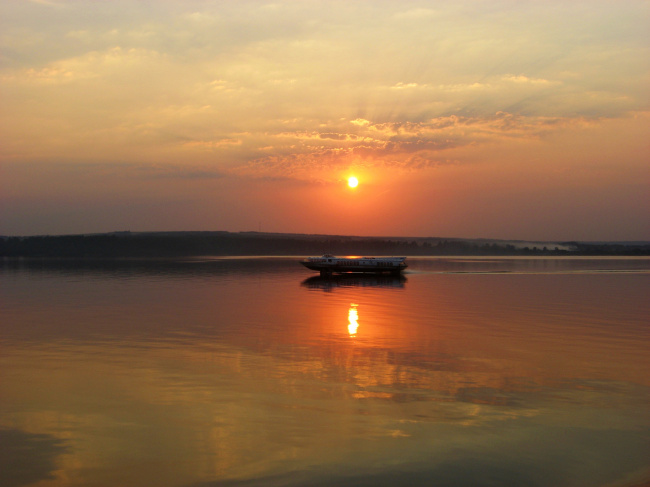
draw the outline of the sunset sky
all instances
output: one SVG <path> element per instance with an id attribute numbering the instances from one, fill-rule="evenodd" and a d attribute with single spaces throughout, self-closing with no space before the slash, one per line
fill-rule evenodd
<path id="1" fill-rule="evenodd" d="M 650 2 L 643 0 L 538 1 L 492 0 L 426 1 L 314 0 L 236 1 L 230 0 L 0 0 L 0 235 L 62 234 L 116 231 L 211 230 L 554 240 L 650 240 Z M 349 176 L 358 177 L 358 188 L 347 187 Z"/>

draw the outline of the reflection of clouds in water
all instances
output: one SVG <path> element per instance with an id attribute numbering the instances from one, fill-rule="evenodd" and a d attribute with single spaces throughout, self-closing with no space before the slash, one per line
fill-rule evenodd
<path id="1" fill-rule="evenodd" d="M 639 372 L 646 355 L 639 281 L 612 275 L 599 279 L 575 276 L 448 276 L 431 273 L 409 274 L 409 281 L 377 278 L 305 279 L 303 269 L 287 270 L 288 261 L 273 261 L 256 274 L 248 261 L 202 263 L 182 264 L 147 267 L 141 274 L 121 264 L 113 275 L 109 267 L 32 271 L 18 269 L 9 287 L 15 298 L 2 326 L 8 332 L 1 362 L 15 372 L 0 381 L 1 396 L 13 398 L 2 411 L 23 422 L 12 426 L 64 436 L 75 446 L 68 452 L 54 441 L 49 467 L 40 470 L 35 459 L 23 462 L 46 475 L 60 475 L 52 467 L 61 453 L 60 476 L 73 485 L 243 486 L 416 485 L 456 486 L 507 485 L 626 485 L 642 478 L 648 455 L 647 374 Z M 5 458 L 0 458 L 0 485 L 23 485 L 32 479 L 6 481 Z M 359 325 L 354 339 L 345 327 L 352 321 Z M 53 401 L 55 389 L 60 391 L 60 401 Z"/>
<path id="2" fill-rule="evenodd" d="M 56 469 L 56 458 L 67 451 L 64 441 L 47 434 L 34 434 L 15 429 L 0 429 L 0 484 L 4 487 L 10 487 L 26 485 L 41 481 L 54 479 L 53 473 Z"/>
<path id="3" fill-rule="evenodd" d="M 504 435 L 498 431 L 485 430 L 470 443 L 460 444 L 441 428 L 439 438 L 432 440 L 424 435 L 412 435 L 409 439 L 398 434 L 394 439 L 394 448 L 374 455 L 375 462 L 364 466 L 359 464 L 337 465 L 337 473 L 319 468 L 306 469 L 285 474 L 232 481 L 220 481 L 196 483 L 191 487 L 275 487 L 322 487 L 335 485 L 342 487 L 393 487 L 397 485 L 449 487 L 528 486 L 548 487 L 573 484 L 579 479 L 578 485 L 646 485 L 648 474 L 644 453 L 648 453 L 644 433 L 581 428 L 541 427 L 531 422 L 525 435 Z M 403 443 L 417 440 L 420 448 L 428 454 L 428 459 L 407 463 L 397 463 Z M 611 445 L 625 445 L 625 448 L 616 448 Z M 619 484 L 621 479 L 625 479 L 626 484 Z"/>

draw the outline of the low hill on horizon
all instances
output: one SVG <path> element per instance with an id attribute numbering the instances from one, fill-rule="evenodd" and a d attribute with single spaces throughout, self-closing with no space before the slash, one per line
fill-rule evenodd
<path id="1" fill-rule="evenodd" d="M 246 232 L 205 231 L 146 232 L 116 231 L 107 233 L 50 236 L 0 237 L 0 257 L 123 258 L 182 257 L 211 255 L 217 256 L 260 255 L 320 255 L 327 253 L 342 255 L 404 255 L 408 256 L 465 255 L 520 255 L 524 256 L 563 255 L 650 255 L 650 242 L 541 242 L 517 240 L 480 239 L 432 237 L 364 237 L 360 236 Z"/>

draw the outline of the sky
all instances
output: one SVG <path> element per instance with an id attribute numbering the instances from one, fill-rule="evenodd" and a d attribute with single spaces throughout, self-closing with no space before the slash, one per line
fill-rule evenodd
<path id="1" fill-rule="evenodd" d="M 643 0 L 604 1 L 426 0 L 259 0 L 0 0 L 0 235 L 68 234 L 119 231 L 223 230 L 388 236 L 424 236 L 542 240 L 650 240 L 650 2 Z M 356 189 L 345 184 L 350 175 L 360 180 Z"/>

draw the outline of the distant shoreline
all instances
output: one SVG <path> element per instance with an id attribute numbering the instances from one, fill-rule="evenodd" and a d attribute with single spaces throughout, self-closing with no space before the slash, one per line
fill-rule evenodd
<path id="1" fill-rule="evenodd" d="M 237 233 L 216 231 L 212 232 L 116 232 L 101 234 L 13 237 L 0 237 L 0 257 L 107 258 L 193 257 L 198 256 L 307 255 L 320 255 L 327 253 L 339 255 L 474 256 L 650 256 L 650 242 L 536 242 L 505 240 L 428 237 L 372 237 L 244 232 Z"/>

